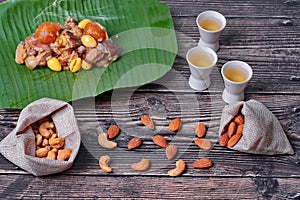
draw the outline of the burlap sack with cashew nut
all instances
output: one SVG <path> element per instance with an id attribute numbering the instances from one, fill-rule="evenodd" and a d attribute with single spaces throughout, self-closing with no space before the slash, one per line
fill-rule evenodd
<path id="1" fill-rule="evenodd" d="M 0 142 L 0 152 L 3 156 L 16 165 L 21 168 L 34 175 L 39 176 L 47 175 L 62 172 L 70 168 L 73 164 L 75 158 L 79 150 L 81 138 L 76 119 L 72 108 L 68 103 L 53 99 L 43 98 L 30 104 L 21 111 L 16 128 L 6 137 Z M 30 125 L 47 116 L 51 116 L 56 127 L 59 137 L 65 138 L 65 143 L 64 148 L 68 148 L 72 149 L 71 157 L 66 161 L 52 160 L 35 157 L 36 144 L 35 139 L 35 135 Z"/>
<path id="2" fill-rule="evenodd" d="M 261 103 L 255 100 L 251 100 L 246 102 L 241 102 L 231 105 L 225 106 L 222 113 L 220 126 L 219 135 L 224 134 L 224 129 L 230 122 L 240 111 L 244 116 L 244 127 L 242 136 L 238 142 L 235 146 L 229 148 L 243 152 L 251 153 L 256 154 L 273 155 L 280 154 L 294 154 L 293 149 L 285 133 L 278 120 L 272 112 L 265 106 Z"/>

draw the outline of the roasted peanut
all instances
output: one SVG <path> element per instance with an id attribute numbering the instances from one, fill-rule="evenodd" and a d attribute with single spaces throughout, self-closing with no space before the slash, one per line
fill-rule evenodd
<path id="1" fill-rule="evenodd" d="M 67 149 L 58 150 L 57 160 L 68 160 L 70 158 L 72 151 L 71 149 L 65 148 Z"/>
<path id="2" fill-rule="evenodd" d="M 48 149 L 44 148 L 40 148 L 35 151 L 37 152 L 35 152 L 37 157 L 42 158 L 47 156 L 49 151 Z"/>
<path id="3" fill-rule="evenodd" d="M 46 159 L 55 160 L 56 160 L 56 152 L 52 151 L 49 151 L 47 155 Z"/>
<path id="4" fill-rule="evenodd" d="M 51 122 L 47 121 L 45 122 L 44 122 L 40 125 L 39 130 L 40 133 L 44 138 L 49 139 L 51 136 L 51 132 L 49 130 L 54 128 L 54 124 Z"/>
<path id="5" fill-rule="evenodd" d="M 109 168 L 110 157 L 107 155 L 103 156 L 101 156 L 99 160 L 99 165 L 103 172 L 108 173 L 112 172 L 112 168 L 110 166 Z"/>
<path id="6" fill-rule="evenodd" d="M 91 22 L 92 21 L 88 19 L 84 19 L 80 21 L 78 25 L 78 26 L 80 29 L 84 29 L 87 23 Z"/>
<path id="7" fill-rule="evenodd" d="M 71 72 L 75 72 L 74 73 L 79 71 L 81 67 L 81 62 L 82 64 L 81 58 L 74 58 L 70 63 L 69 67 Z"/>
<path id="8" fill-rule="evenodd" d="M 49 59 L 48 58 L 47 65 L 51 70 L 56 71 L 61 71 L 62 69 L 62 67 L 60 63 L 57 58 L 53 57 Z"/>
<path id="9" fill-rule="evenodd" d="M 57 37 L 57 39 L 58 43 L 62 46 L 66 46 L 67 42 L 66 36 L 64 35 L 59 35 L 59 37 Z"/>
<path id="10" fill-rule="evenodd" d="M 56 137 L 58 138 L 51 138 L 49 139 L 49 143 L 52 148 L 56 148 L 59 149 L 63 147 L 64 145 L 64 138 Z"/>
<path id="11" fill-rule="evenodd" d="M 83 70 L 90 70 L 92 68 L 92 64 L 89 63 L 84 60 L 82 60 L 82 65 L 81 66 Z"/>
<path id="12" fill-rule="evenodd" d="M 92 36 L 88 35 L 84 35 L 81 37 L 81 41 L 84 46 L 87 47 L 93 48 L 97 46 L 97 42 Z"/>

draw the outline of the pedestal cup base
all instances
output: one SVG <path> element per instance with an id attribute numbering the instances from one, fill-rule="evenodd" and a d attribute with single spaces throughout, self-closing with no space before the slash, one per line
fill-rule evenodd
<path id="1" fill-rule="evenodd" d="M 245 100 L 244 99 L 244 93 L 236 94 L 229 93 L 225 88 L 222 95 L 223 100 L 227 103 L 230 104 L 231 104 L 241 101 Z"/>
<path id="2" fill-rule="evenodd" d="M 196 79 L 192 76 L 190 76 L 189 80 L 189 84 L 192 89 L 193 87 L 193 89 L 201 91 L 206 89 L 210 86 L 211 82 L 210 79 L 202 80 Z"/>
<path id="3" fill-rule="evenodd" d="M 208 43 L 204 42 L 200 37 L 199 43 L 198 41 L 198 46 L 202 46 L 207 47 L 211 49 L 216 52 L 218 51 L 220 46 L 219 45 L 219 41 L 218 41 L 215 43 Z"/>

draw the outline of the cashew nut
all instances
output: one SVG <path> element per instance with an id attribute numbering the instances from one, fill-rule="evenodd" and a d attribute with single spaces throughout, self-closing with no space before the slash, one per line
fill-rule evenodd
<path id="1" fill-rule="evenodd" d="M 42 142 L 42 146 L 45 147 L 48 145 L 49 145 L 49 140 L 45 138 L 44 138 Z"/>
<path id="2" fill-rule="evenodd" d="M 47 155 L 46 159 L 55 160 L 56 160 L 56 152 L 52 151 L 49 151 Z"/>
<path id="3" fill-rule="evenodd" d="M 107 133 L 100 133 L 98 137 L 98 141 L 99 145 L 103 147 L 104 148 L 108 149 L 112 149 L 116 147 L 117 147 L 117 143 L 112 141 L 109 141 L 108 138 Z"/>
<path id="4" fill-rule="evenodd" d="M 59 149 L 63 147 L 64 145 L 64 138 L 56 137 L 58 138 L 52 138 L 52 136 L 49 140 L 49 143 L 52 148 L 56 148 Z"/>
<path id="5" fill-rule="evenodd" d="M 68 160 L 70 158 L 72 151 L 73 150 L 69 149 L 65 148 L 67 149 L 58 150 L 57 160 Z"/>
<path id="6" fill-rule="evenodd" d="M 56 153 L 58 152 L 58 149 L 57 148 L 53 148 L 50 150 Z"/>
<path id="7" fill-rule="evenodd" d="M 179 159 L 176 163 L 176 168 L 173 169 L 168 171 L 168 175 L 171 176 L 177 176 L 181 175 L 184 171 L 186 167 L 186 165 L 184 161 L 180 159 L 180 161 Z"/>
<path id="8" fill-rule="evenodd" d="M 36 146 L 40 146 L 42 144 L 43 140 L 43 139 L 42 135 L 38 134 L 36 134 Z"/>
<path id="9" fill-rule="evenodd" d="M 54 124 L 51 122 L 47 121 L 45 122 L 44 122 L 40 125 L 39 130 L 40 133 L 44 138 L 49 139 L 51 136 L 51 132 L 49 130 L 54 128 Z"/>
<path id="10" fill-rule="evenodd" d="M 42 158 L 42 157 L 46 157 L 49 151 L 48 149 L 44 148 L 40 148 L 35 151 L 37 152 L 35 152 L 37 157 Z"/>
<path id="11" fill-rule="evenodd" d="M 150 166 L 150 161 L 147 159 L 142 158 L 140 162 L 134 163 L 131 165 L 132 168 L 137 171 L 143 171 L 147 170 Z"/>
<path id="12" fill-rule="evenodd" d="M 103 156 L 101 156 L 99 160 L 99 165 L 103 172 L 107 173 L 111 173 L 112 172 L 112 168 L 110 166 L 109 168 L 110 157 L 107 155 Z"/>

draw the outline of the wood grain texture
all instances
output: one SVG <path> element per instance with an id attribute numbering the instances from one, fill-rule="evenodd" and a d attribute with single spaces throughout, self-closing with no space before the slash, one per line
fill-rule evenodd
<path id="1" fill-rule="evenodd" d="M 300 99 L 300 19 L 300 0 L 200 0 L 162 0 L 170 6 L 178 42 L 179 50 L 172 70 L 160 79 L 144 86 L 111 91 L 93 98 L 87 98 L 71 102 L 82 134 L 82 145 L 73 167 L 61 174 L 38 178 L 31 175 L 15 166 L 0 155 L 0 199 L 71 199 L 126 198 L 130 199 L 137 198 L 150 199 L 155 198 L 184 199 L 300 199 L 300 193 Z M 253 67 L 254 75 L 246 89 L 246 100 L 255 99 L 263 103 L 275 114 L 287 135 L 296 153 L 290 156 L 261 156 L 237 152 L 220 146 L 217 142 L 221 111 L 225 104 L 221 97 L 224 85 L 219 71 L 225 62 L 237 59 L 246 61 Z M 215 10 L 224 14 L 227 20 L 227 25 L 220 38 L 221 47 L 218 53 L 218 64 L 211 74 L 212 84 L 209 89 L 201 92 L 192 90 L 187 84 L 190 73 L 185 57 L 187 50 L 198 44 L 199 34 L 195 21 L 198 14 L 205 10 Z M 97 135 L 102 131 L 107 131 L 108 127 L 116 122 L 122 129 L 120 136 L 115 140 L 118 144 L 118 148 L 110 151 L 102 149 L 97 142 Z M 8 109 L 0 109 L 0 141 L 15 127 L 21 110 Z M 207 138 L 213 142 L 213 148 L 209 151 L 200 150 L 193 142 L 195 136 L 193 127 L 199 122 L 205 123 L 208 128 Z M 175 160 L 167 160 L 164 150 L 153 144 L 151 137 L 158 133 L 162 135 L 172 144 L 176 144 L 179 151 Z M 172 178 L 167 177 L 167 171 L 175 166 L 175 161 L 180 158 L 186 161 L 188 167 L 182 177 Z M 98 159 L 104 154 L 110 155 L 114 173 L 108 175 L 99 170 Z M 130 165 L 144 157 L 152 161 L 151 168 L 144 172 L 137 172 L 131 169 Z M 193 169 L 191 163 L 202 157 L 213 159 L 214 167 L 205 170 Z M 177 134 L 167 130 L 168 122 L 177 117 L 182 118 L 183 127 Z M 140 117 L 144 114 L 150 114 L 156 125 L 155 131 L 150 131 L 141 124 Z M 134 135 L 143 138 L 143 146 L 133 151 L 127 150 L 127 143 Z"/>
<path id="2" fill-rule="evenodd" d="M 88 176 L 56 176 L 37 178 L 29 176 L 18 175 L 14 176 L 0 175 L 0 186 L 1 184 L 0 193 L 2 198 L 9 199 L 23 198 L 24 199 L 95 199 L 108 198 L 115 199 L 119 198 L 123 199 L 127 198 L 152 199 L 155 197 L 159 199 L 221 199 L 297 199 L 299 196 L 299 180 L 294 178 L 283 179 L 281 178 L 226 178 L 197 178 L 185 177 L 167 178 L 163 177 L 159 178 L 151 177 L 130 177 L 126 176 L 118 177 L 104 176 L 106 177 Z M 21 186 L 19 183 L 23 183 Z"/>
<path id="3" fill-rule="evenodd" d="M 157 147 L 152 141 L 152 136 L 158 133 L 166 137 L 169 142 L 176 145 L 179 150 L 177 158 L 185 159 L 189 167 L 184 176 L 237 176 L 292 177 L 299 177 L 300 171 L 299 163 L 300 139 L 298 130 L 299 124 L 299 114 L 297 110 L 300 106 L 298 96 L 259 96 L 252 94 L 247 98 L 256 99 L 264 103 L 275 115 L 282 125 L 296 153 L 291 156 L 263 156 L 241 153 L 224 148 L 217 143 L 221 111 L 225 103 L 216 95 L 181 94 L 176 96 L 172 93 L 144 93 L 136 92 L 130 97 L 130 101 L 126 100 L 128 90 L 119 90 L 117 102 L 111 101 L 113 93 L 106 93 L 97 99 L 91 98 L 74 101 L 73 105 L 82 135 L 82 145 L 76 161 L 73 168 L 64 173 L 71 174 L 88 174 L 99 175 L 104 174 L 99 170 L 98 159 L 102 156 L 108 154 L 111 158 L 111 165 L 114 169 L 114 175 L 150 175 L 155 176 L 160 175 L 165 176 L 168 169 L 174 167 L 175 161 L 166 160 L 164 149 Z M 111 150 L 102 149 L 97 142 L 97 137 L 100 132 L 107 131 L 108 127 L 116 122 L 121 129 L 121 135 L 115 140 L 118 144 L 118 148 Z M 200 150 L 193 142 L 195 136 L 194 127 L 199 121 L 205 123 L 209 129 L 206 138 L 213 142 L 213 148 L 209 151 Z M 195 170 L 191 167 L 192 162 L 202 157 L 207 157 L 212 159 L 216 165 L 211 169 L 203 171 Z M 133 171 L 130 166 L 142 158 L 149 158 L 152 163 L 150 170 L 140 173 Z M 169 131 L 166 125 L 175 117 L 181 117 L 184 125 L 179 132 L 175 133 Z M 150 114 L 156 125 L 156 131 L 150 131 L 141 124 L 140 117 L 144 114 Z M 143 138 L 143 146 L 133 151 L 127 150 L 127 145 L 130 139 L 137 136 Z M 0 156 L 0 169 L 14 171 L 18 173 L 24 173 Z M 15 125 L 14 110 L 11 118 L 7 115 L 6 121 Z M 197 107 L 194 102 L 198 102 Z M 2 133 L 1 137 L 6 136 Z"/>

